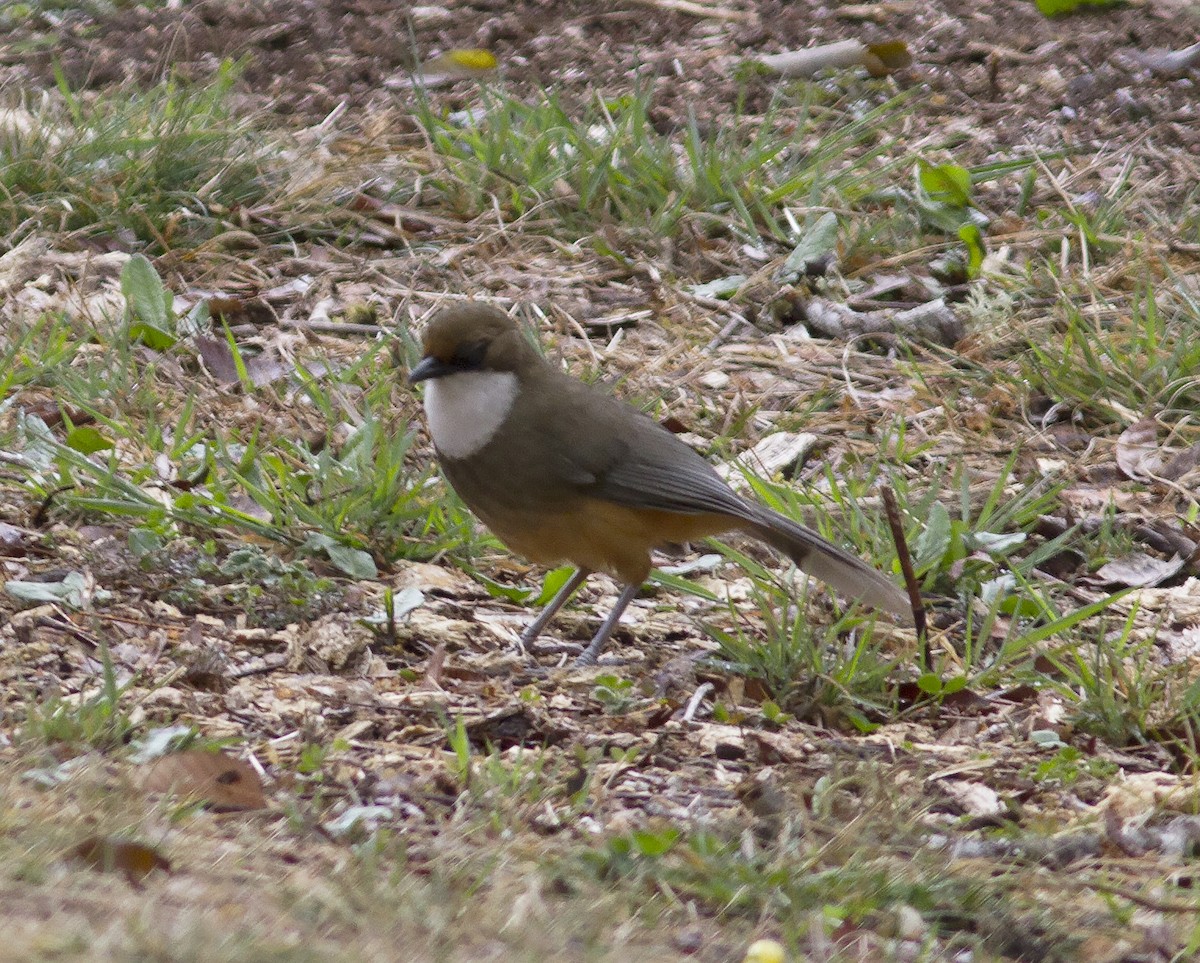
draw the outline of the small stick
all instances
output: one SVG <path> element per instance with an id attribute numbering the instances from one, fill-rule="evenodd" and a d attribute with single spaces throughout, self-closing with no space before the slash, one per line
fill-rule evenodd
<path id="1" fill-rule="evenodd" d="M 446 653 L 446 644 L 439 644 L 430 655 L 427 661 L 427 666 L 419 688 L 438 691 L 443 689 L 441 682 Z"/>
<path id="2" fill-rule="evenodd" d="M 689 0 L 633 0 L 641 5 L 703 18 L 710 18 L 731 21 L 744 21 L 753 19 L 754 14 L 717 7 L 712 7 Z"/>
<path id="3" fill-rule="evenodd" d="M 920 657 L 923 670 L 929 668 L 929 647 L 926 615 L 914 569 L 912 559 L 905 536 L 894 488 L 890 485 L 883 488 L 881 494 L 899 561 L 912 608 L 914 623 L 920 643 Z"/>
<path id="4" fill-rule="evenodd" d="M 701 702 L 708 692 L 714 689 L 713 683 L 705 683 L 699 686 L 690 699 L 685 711 L 683 718 L 683 722 L 692 722 Z"/>

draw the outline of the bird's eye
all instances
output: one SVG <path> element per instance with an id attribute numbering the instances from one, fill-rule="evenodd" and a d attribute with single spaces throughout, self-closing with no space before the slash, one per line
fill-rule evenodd
<path id="1" fill-rule="evenodd" d="M 456 349 L 451 359 L 451 363 L 456 367 L 467 370 L 479 369 L 482 365 L 487 352 L 488 342 L 484 340 L 462 345 Z"/>

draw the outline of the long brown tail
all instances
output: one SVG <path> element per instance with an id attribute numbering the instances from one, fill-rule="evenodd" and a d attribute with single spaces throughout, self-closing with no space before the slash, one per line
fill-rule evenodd
<path id="1" fill-rule="evenodd" d="M 746 530 L 774 548 L 790 557 L 802 571 L 824 582 L 849 598 L 859 599 L 871 606 L 888 611 L 906 624 L 911 624 L 913 616 L 909 599 L 903 591 L 876 569 L 828 541 L 813 531 L 775 512 L 761 507 L 757 519 L 747 522 Z"/>

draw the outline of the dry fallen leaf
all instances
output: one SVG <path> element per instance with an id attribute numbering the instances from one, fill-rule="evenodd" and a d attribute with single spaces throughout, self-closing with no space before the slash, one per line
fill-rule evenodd
<path id="1" fill-rule="evenodd" d="M 195 342 L 200 359 L 215 381 L 221 385 L 236 385 L 242 380 L 242 371 L 253 386 L 261 386 L 292 374 L 293 366 L 281 359 L 274 345 L 259 354 L 248 354 L 240 358 L 236 358 L 227 340 L 219 337 L 197 336 Z M 239 371 L 239 359 L 242 365 Z"/>
<path id="2" fill-rule="evenodd" d="M 216 812 L 231 812 L 265 808 L 267 804 L 259 776 L 251 766 L 220 751 L 214 752 L 202 749 L 194 749 L 161 757 L 151 765 L 143 782 L 143 788 L 149 792 L 172 793 L 204 803 Z"/>
<path id="3" fill-rule="evenodd" d="M 1163 466 L 1164 459 L 1157 441 L 1158 425 L 1154 419 L 1147 418 L 1135 422 L 1122 432 L 1116 443 L 1116 463 L 1124 475 L 1133 480 L 1142 480 L 1159 474 Z"/>
<path id="4" fill-rule="evenodd" d="M 27 556 L 29 544 L 33 539 L 33 533 L 4 522 L 0 522 L 0 556 L 17 558 Z"/>
<path id="5" fill-rule="evenodd" d="M 71 857 L 98 871 L 123 874 L 131 885 L 139 886 L 155 869 L 170 872 L 170 862 L 152 847 L 131 841 L 107 837 L 92 836 L 80 843 L 69 852 Z"/>
<path id="6" fill-rule="evenodd" d="M 1111 561 L 1100 567 L 1095 574 L 1096 578 L 1102 582 L 1121 586 L 1144 587 L 1157 585 L 1177 574 L 1184 568 L 1186 561 L 1178 556 L 1166 560 L 1141 552 L 1134 552 Z"/>
<path id="7" fill-rule="evenodd" d="M 1005 812 L 1005 805 L 994 789 L 981 783 L 967 780 L 947 779 L 940 782 L 940 786 L 965 813 L 975 817 L 992 816 Z"/>
<path id="8" fill-rule="evenodd" d="M 784 77 L 811 77 L 822 70 L 864 65 L 872 76 L 883 76 L 894 70 L 909 66 L 912 62 L 911 55 L 905 42 L 897 40 L 874 44 L 865 44 L 857 40 L 847 40 L 823 45 L 752 58 L 767 69 Z"/>
<path id="9" fill-rule="evenodd" d="M 499 63 L 494 54 L 484 49 L 473 48 L 469 49 L 453 49 L 422 62 L 415 75 L 395 76 L 384 81 L 384 86 L 393 89 L 404 89 L 417 85 L 429 88 L 442 86 L 464 79 L 486 78 L 496 73 Z"/>
<path id="10" fill-rule="evenodd" d="M 1200 65 L 1200 42 L 1179 50 L 1167 50 L 1156 48 L 1144 51 L 1132 51 L 1133 58 L 1158 75 L 1171 77 L 1181 76 Z"/>

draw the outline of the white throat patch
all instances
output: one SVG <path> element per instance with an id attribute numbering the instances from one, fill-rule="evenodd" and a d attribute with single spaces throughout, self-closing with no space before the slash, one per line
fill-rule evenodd
<path id="1" fill-rule="evenodd" d="M 512 372 L 481 371 L 467 371 L 428 380 L 425 387 L 424 404 L 430 431 L 436 446 L 443 455 L 455 459 L 472 455 L 488 443 L 509 414 L 517 393 L 517 377 Z"/>

